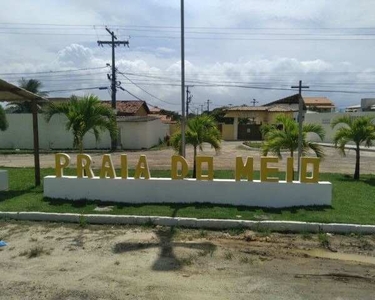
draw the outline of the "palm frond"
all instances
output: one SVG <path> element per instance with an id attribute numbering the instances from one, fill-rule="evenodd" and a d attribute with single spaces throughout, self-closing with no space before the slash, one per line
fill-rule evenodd
<path id="1" fill-rule="evenodd" d="M 303 125 L 303 132 L 306 133 L 313 133 L 317 135 L 321 139 L 319 140 L 324 140 L 325 135 L 325 131 L 321 125 L 319 124 L 312 123 L 308 123 Z"/>
<path id="2" fill-rule="evenodd" d="M 266 155 L 270 152 L 277 156 L 281 158 L 281 154 L 282 150 L 287 150 L 291 153 L 295 152 L 298 148 L 298 143 L 299 129 L 298 124 L 295 120 L 290 117 L 286 115 L 278 115 L 275 119 L 276 124 L 280 126 L 280 130 L 276 125 L 264 127 L 266 128 L 264 137 L 265 141 L 262 146 L 263 154 Z M 303 128 L 303 133 L 302 137 L 304 146 L 302 150 L 303 151 L 303 155 L 307 154 L 308 150 L 311 149 L 315 152 L 317 156 L 322 157 L 323 155 L 323 150 L 314 143 L 312 143 L 306 140 L 307 133 L 314 133 L 318 135 L 321 140 L 324 139 L 325 132 L 321 125 L 313 124 L 305 124 Z"/>

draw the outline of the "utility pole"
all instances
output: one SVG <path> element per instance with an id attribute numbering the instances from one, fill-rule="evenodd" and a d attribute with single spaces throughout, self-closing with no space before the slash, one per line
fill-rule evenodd
<path id="1" fill-rule="evenodd" d="M 193 96 L 189 90 L 189 87 L 194 87 L 192 86 L 187 85 L 186 88 L 186 117 L 188 120 L 189 114 L 189 104 L 191 103 Z"/>
<path id="2" fill-rule="evenodd" d="M 303 107 L 302 88 L 307 89 L 310 87 L 308 86 L 303 86 L 302 84 L 302 80 L 300 80 L 298 86 L 291 86 L 291 88 L 298 88 L 299 90 L 299 104 L 298 117 L 299 127 L 298 146 L 298 179 L 300 182 L 301 168 L 300 170 L 301 165 L 300 162 L 302 154 L 302 145 L 303 139 L 302 135 L 303 123 Z"/>
<path id="3" fill-rule="evenodd" d="M 180 7 L 181 29 L 181 115 L 182 113 L 181 120 L 181 152 L 180 154 L 184 157 L 186 157 L 185 146 L 185 98 L 184 100 L 185 92 L 185 51 L 184 38 L 185 40 L 184 33 L 184 0 L 180 0 Z"/>
<path id="4" fill-rule="evenodd" d="M 211 99 L 208 99 L 207 102 L 207 110 L 209 115 L 210 109 L 209 108 L 209 104 L 213 102 L 209 100 Z"/>
<path id="5" fill-rule="evenodd" d="M 204 108 L 203 110 L 204 105 L 203 104 L 199 105 L 201 106 L 201 114 L 203 114 Z"/>
<path id="6" fill-rule="evenodd" d="M 260 103 L 255 99 L 254 99 L 251 101 L 253 105 L 254 107 L 256 103 Z"/>
<path id="7" fill-rule="evenodd" d="M 111 81 L 111 105 L 113 110 L 116 110 L 116 97 L 117 87 L 116 76 L 115 55 L 115 47 L 122 45 L 127 46 L 129 46 L 129 41 L 117 41 L 117 38 L 113 31 L 109 30 L 106 26 L 106 30 L 111 36 L 111 41 L 97 41 L 99 47 L 100 46 L 107 45 L 111 45 L 112 49 L 112 64 L 111 66 L 112 70 L 112 74 L 108 75 L 108 79 L 112 80 Z M 111 146 L 112 150 L 115 150 L 117 147 L 117 138 L 113 138 L 115 139 L 112 139 Z"/>

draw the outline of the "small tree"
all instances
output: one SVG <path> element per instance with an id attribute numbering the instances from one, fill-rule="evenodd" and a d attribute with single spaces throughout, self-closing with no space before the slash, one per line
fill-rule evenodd
<path id="1" fill-rule="evenodd" d="M 295 120 L 290 117 L 283 115 L 278 115 L 276 118 L 276 124 L 272 125 L 263 125 L 261 129 L 264 137 L 263 150 L 264 156 L 271 152 L 281 158 L 281 150 L 288 150 L 290 154 L 293 158 L 294 152 L 298 150 L 299 124 Z M 315 153 L 317 157 L 324 157 L 324 152 L 321 146 L 316 143 L 307 140 L 307 133 L 315 133 L 322 141 L 325 136 L 325 132 L 322 126 L 318 124 L 304 124 L 302 131 L 302 155 L 306 155 L 309 150 L 311 150 Z"/>
<path id="2" fill-rule="evenodd" d="M 375 117 L 363 116 L 354 118 L 349 116 L 350 115 L 346 115 L 337 118 L 332 121 L 331 126 L 333 128 L 340 124 L 343 126 L 339 127 L 334 136 L 334 141 L 336 148 L 339 148 L 340 152 L 345 156 L 345 147 L 348 142 L 355 142 L 356 159 L 354 177 L 355 180 L 358 180 L 360 176 L 360 145 L 364 143 L 364 146 L 369 147 L 373 145 L 373 140 L 375 140 L 375 127 L 374 123 Z"/>
<path id="3" fill-rule="evenodd" d="M 108 107 L 101 103 L 97 96 L 91 95 L 87 95 L 81 98 L 74 96 L 70 98 L 69 102 L 57 104 L 52 103 L 48 107 L 45 113 L 47 122 L 49 122 L 53 115 L 58 114 L 64 114 L 67 118 L 66 129 L 72 131 L 74 137 L 73 142 L 73 147 L 77 148 L 81 154 L 83 151 L 83 138 L 87 132 L 92 131 L 97 141 L 99 140 L 100 132 L 103 131 L 108 130 L 112 138 L 117 136 L 117 131 L 116 118 L 111 108 Z"/>
<path id="4" fill-rule="evenodd" d="M 188 120 L 187 126 L 185 134 L 185 143 L 193 145 L 194 151 L 194 155 L 193 178 L 197 177 L 196 176 L 196 163 L 197 149 L 203 150 L 203 143 L 208 143 L 216 150 L 220 149 L 221 136 L 220 132 L 217 127 L 215 120 L 211 117 L 207 115 L 201 115 Z M 171 143 L 174 148 L 179 151 L 181 150 L 181 132 L 176 132 L 171 138 Z"/>
<path id="5" fill-rule="evenodd" d="M 19 85 L 19 87 L 24 89 L 30 92 L 38 95 L 43 97 L 48 95 L 47 91 L 46 93 L 41 91 L 43 85 L 39 80 L 35 79 L 31 79 L 27 80 L 23 78 L 22 79 L 18 81 Z M 21 102 L 17 101 L 18 102 L 11 102 L 7 104 L 7 111 L 11 113 L 32 113 L 32 102 L 30 101 L 25 101 Z"/>
<path id="6" fill-rule="evenodd" d="M 290 117 L 283 115 L 278 115 L 276 118 L 276 124 L 270 125 L 266 124 L 261 127 L 261 130 L 265 141 L 262 146 L 263 154 L 266 155 L 270 152 L 274 153 L 280 158 L 282 158 L 281 153 L 282 150 L 288 150 L 291 158 L 298 149 L 299 125 L 295 120 Z M 319 144 L 307 140 L 307 133 L 315 133 L 323 141 L 325 134 L 323 127 L 318 124 L 304 124 L 302 131 L 302 156 L 305 156 L 309 150 L 313 151 L 317 157 L 324 157 L 324 152 L 322 148 Z"/>

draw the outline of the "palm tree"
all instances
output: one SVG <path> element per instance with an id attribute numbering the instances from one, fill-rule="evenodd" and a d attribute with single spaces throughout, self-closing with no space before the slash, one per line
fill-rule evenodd
<path id="1" fill-rule="evenodd" d="M 102 104 L 98 97 L 94 95 L 87 95 L 79 99 L 77 96 L 72 96 L 68 102 L 57 104 L 51 103 L 47 108 L 45 113 L 47 122 L 49 122 L 53 115 L 58 114 L 63 114 L 67 117 L 66 130 L 72 130 L 74 138 L 73 141 L 73 147 L 78 148 L 79 152 L 83 153 L 83 138 L 87 132 L 92 131 L 97 141 L 99 141 L 100 131 L 108 130 L 112 138 L 117 136 L 117 128 L 115 116 L 112 109 Z"/>
<path id="2" fill-rule="evenodd" d="M 264 125 L 261 129 L 265 140 L 262 146 L 263 154 L 267 155 L 269 151 L 275 154 L 281 159 L 281 150 L 288 150 L 290 154 L 290 157 L 293 157 L 294 153 L 298 148 L 299 124 L 295 120 L 288 116 L 284 115 L 278 115 L 276 118 L 276 124 L 272 125 Z M 317 157 L 324 157 L 324 152 L 322 148 L 319 144 L 307 140 L 307 133 L 313 133 L 317 134 L 321 141 L 324 139 L 325 133 L 323 127 L 319 124 L 303 124 L 302 149 L 302 155 L 305 156 L 310 149 L 315 153 Z"/>
<path id="3" fill-rule="evenodd" d="M 0 104 L 0 129 L 1 131 L 5 131 L 8 127 L 8 123 L 7 121 L 5 112 L 2 106 Z"/>
<path id="4" fill-rule="evenodd" d="M 349 116 L 350 115 L 346 115 L 337 118 L 332 121 L 331 126 L 333 129 L 339 124 L 343 124 L 336 132 L 334 136 L 334 142 L 336 147 L 338 147 L 342 154 L 345 155 L 345 147 L 347 143 L 351 141 L 355 143 L 356 159 L 354 178 L 356 180 L 358 180 L 360 175 L 360 145 L 364 143 L 365 147 L 369 147 L 373 145 L 373 140 L 375 140 L 375 127 L 374 123 L 375 117 L 363 116 L 354 118 Z"/>
<path id="5" fill-rule="evenodd" d="M 19 87 L 24 89 L 30 92 L 38 95 L 43 97 L 48 95 L 48 93 L 46 92 L 41 91 L 43 85 L 39 80 L 35 79 L 31 79 L 27 80 L 23 78 L 17 83 L 19 83 Z M 31 113 L 32 111 L 32 105 L 31 101 L 26 101 L 22 102 L 11 102 L 7 104 L 7 111 L 11 112 L 12 113 Z"/>
<path id="6" fill-rule="evenodd" d="M 194 151 L 194 159 L 193 174 L 193 178 L 196 178 L 196 163 L 197 149 L 203 150 L 203 143 L 207 143 L 211 145 L 216 151 L 220 149 L 221 134 L 217 127 L 215 120 L 211 116 L 205 115 L 201 115 L 188 120 L 185 135 L 185 143 L 193 145 Z M 176 132 L 171 138 L 171 143 L 173 147 L 177 150 L 181 150 L 181 132 Z"/>

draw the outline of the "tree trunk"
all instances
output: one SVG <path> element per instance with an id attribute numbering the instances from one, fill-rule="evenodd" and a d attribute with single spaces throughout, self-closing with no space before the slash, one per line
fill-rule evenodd
<path id="1" fill-rule="evenodd" d="M 80 149 L 78 149 L 80 154 L 84 153 L 83 152 L 83 137 L 79 137 L 78 140 L 78 148 Z"/>
<path id="2" fill-rule="evenodd" d="M 291 171 L 293 172 L 292 175 L 293 173 L 292 178 L 293 182 L 295 178 L 294 169 L 294 160 L 293 162 L 293 169 L 292 167 L 293 170 Z M 294 151 L 292 149 L 290 152 L 290 155 L 293 159 L 294 155 Z"/>
<path id="3" fill-rule="evenodd" d="M 359 180 L 360 174 L 360 148 L 359 143 L 356 143 L 356 161 L 354 177 L 355 180 Z"/>
<path id="4" fill-rule="evenodd" d="M 196 162 L 197 150 L 197 146 L 194 146 L 194 153 L 193 168 L 193 178 L 196 178 Z"/>

